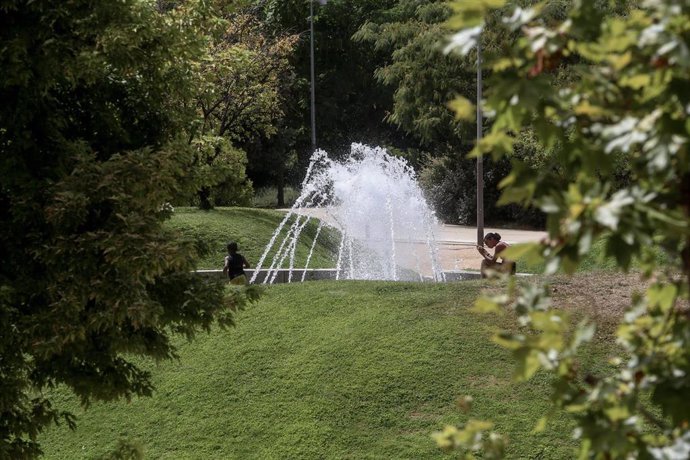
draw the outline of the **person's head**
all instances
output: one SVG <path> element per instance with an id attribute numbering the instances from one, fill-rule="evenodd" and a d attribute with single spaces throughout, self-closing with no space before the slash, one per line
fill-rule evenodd
<path id="1" fill-rule="evenodd" d="M 484 238 L 484 244 L 488 247 L 490 248 L 494 248 L 498 243 L 501 239 L 501 238 L 500 234 L 496 233 L 487 233 Z"/>
<path id="2" fill-rule="evenodd" d="M 233 241 L 234 242 L 229 242 L 227 245 L 227 249 L 228 253 L 236 253 L 238 249 L 238 247 L 237 243 Z"/>

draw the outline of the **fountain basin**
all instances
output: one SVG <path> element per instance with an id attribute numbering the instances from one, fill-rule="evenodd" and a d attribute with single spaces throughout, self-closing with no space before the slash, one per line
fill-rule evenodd
<path id="1" fill-rule="evenodd" d="M 292 268 L 292 279 L 289 281 L 290 269 L 278 269 L 273 283 L 301 282 L 303 274 L 305 281 L 330 280 L 337 280 L 338 269 L 314 269 Z M 480 273 L 476 271 L 455 270 L 451 271 L 444 271 L 445 281 L 457 281 L 475 279 L 480 279 Z M 200 275 L 216 278 L 224 278 L 223 271 L 215 269 L 216 270 L 197 270 L 196 273 Z M 260 269 L 255 279 L 255 284 L 262 284 L 270 269 Z M 422 281 L 418 275 L 415 276 L 411 275 L 402 278 L 398 281 Z M 256 269 L 244 269 L 248 279 L 253 279 Z M 430 277 L 424 277 L 423 281 L 435 281 Z M 276 271 L 275 269 L 270 271 L 271 277 Z"/>

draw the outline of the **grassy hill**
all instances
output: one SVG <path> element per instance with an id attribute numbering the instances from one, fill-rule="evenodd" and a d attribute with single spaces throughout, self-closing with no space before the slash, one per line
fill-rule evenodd
<path id="1" fill-rule="evenodd" d="M 209 211 L 203 211 L 196 208 L 176 208 L 172 218 L 166 225 L 179 230 L 187 237 L 201 240 L 210 252 L 199 261 L 199 269 L 222 269 L 228 241 L 236 241 L 242 254 L 247 258 L 252 266 L 256 265 L 272 235 L 286 214 L 277 211 L 248 208 L 219 208 Z M 337 253 L 337 241 L 334 236 L 334 232 L 324 228 L 317 242 L 310 264 L 310 268 L 327 268 L 334 267 Z M 310 221 L 302 232 L 296 252 L 296 259 L 301 265 L 305 261 L 317 229 L 318 221 Z M 285 236 L 292 220 L 285 227 L 278 242 Z M 267 259 L 266 264 L 270 264 L 271 259 Z"/>
<path id="2" fill-rule="evenodd" d="M 517 328 L 509 314 L 499 319 L 469 312 L 470 305 L 484 285 L 480 281 L 440 284 L 373 282 L 318 282 L 270 286 L 260 302 L 239 315 L 237 328 L 201 336 L 193 343 L 179 342 L 180 360 L 172 363 L 144 363 L 153 373 L 157 391 L 152 398 L 136 399 L 129 403 L 96 404 L 84 413 L 67 393 L 58 393 L 61 404 L 79 414 L 79 428 L 73 434 L 63 427 L 52 429 L 41 437 L 47 459 L 93 458 L 108 451 L 122 438 L 141 442 L 147 458 L 181 459 L 388 458 L 438 458 L 443 456 L 430 437 L 431 432 L 468 419 L 454 407 L 457 396 L 469 394 L 476 400 L 472 418 L 494 420 L 497 430 L 509 436 L 509 458 L 573 458 L 571 427 L 565 419 L 556 420 L 545 432 L 532 436 L 531 430 L 548 405 L 548 379 L 542 375 L 523 385 L 511 382 L 513 362 L 508 352 L 492 343 L 489 338 L 495 328 Z M 605 356 L 612 346 L 609 339 L 601 339 L 589 347 L 583 367 Z M 590 369 L 596 375 L 603 369 Z"/>

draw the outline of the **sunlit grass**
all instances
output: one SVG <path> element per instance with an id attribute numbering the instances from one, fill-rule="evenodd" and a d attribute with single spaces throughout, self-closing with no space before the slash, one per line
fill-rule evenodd
<path id="1" fill-rule="evenodd" d="M 191 459 L 376 458 L 437 458 L 442 455 L 429 435 L 435 430 L 473 418 L 494 420 L 497 430 L 510 438 L 509 458 L 572 458 L 574 443 L 570 438 L 571 424 L 561 417 L 544 432 L 533 436 L 530 431 L 548 407 L 549 381 L 543 374 L 527 383 L 517 384 L 510 380 L 514 363 L 509 353 L 489 340 L 494 328 L 517 328 L 510 315 L 499 318 L 474 314 L 469 309 L 483 285 L 480 281 L 443 284 L 376 282 L 313 282 L 269 287 L 262 301 L 239 316 L 237 328 L 202 336 L 192 344 L 179 341 L 180 361 L 160 365 L 144 364 L 152 371 L 157 390 L 152 398 L 136 399 L 129 403 L 96 404 L 84 414 L 69 395 L 60 393 L 59 403 L 79 413 L 79 429 L 73 434 L 65 428 L 53 429 L 41 438 L 48 459 L 90 458 L 111 449 L 121 437 L 142 443 L 147 458 Z M 601 362 L 610 347 L 606 342 L 589 347 L 586 363 Z M 468 394 L 475 398 L 474 411 L 468 415 L 455 409 L 456 397 Z"/>
<path id="2" fill-rule="evenodd" d="M 284 212 L 247 208 L 219 208 L 209 211 L 203 211 L 196 208 L 176 208 L 171 220 L 166 224 L 177 229 L 190 238 L 201 240 L 209 251 L 199 262 L 199 269 L 222 269 L 228 241 L 237 241 L 240 251 L 249 261 L 252 266 L 257 263 L 272 235 L 285 216 Z M 310 262 L 310 268 L 330 268 L 335 266 L 337 243 L 332 232 L 324 229 L 321 233 Z M 313 219 L 305 227 L 298 242 L 295 260 L 299 266 L 305 262 L 319 223 Z M 289 222 L 283 229 L 281 236 L 285 235 L 290 226 Z"/>
<path id="3" fill-rule="evenodd" d="M 606 254 L 606 241 L 603 237 L 593 242 L 589 251 L 583 257 L 580 265 L 577 271 L 581 273 L 596 272 L 596 271 L 613 272 L 620 271 L 615 258 Z M 544 272 L 545 266 L 544 262 L 536 263 L 531 263 L 525 260 L 518 260 L 518 272 L 540 274 Z M 655 254 L 656 263 L 661 266 L 669 264 L 669 257 L 664 253 L 660 251 Z M 640 265 L 639 260 L 633 259 L 631 265 L 631 271 L 640 270 Z"/>

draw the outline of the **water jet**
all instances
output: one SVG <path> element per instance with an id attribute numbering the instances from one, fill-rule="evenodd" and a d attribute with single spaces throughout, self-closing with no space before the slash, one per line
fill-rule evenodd
<path id="1" fill-rule="evenodd" d="M 416 180 L 415 172 L 404 159 L 389 155 L 385 149 L 354 143 L 346 159 L 338 161 L 329 158 L 326 152 L 319 149 L 312 155 L 301 189 L 301 193 L 273 234 L 254 270 L 250 282 L 273 283 L 281 272 L 288 282 L 305 280 L 316 241 L 324 234 L 324 225 L 336 229 L 339 235 L 334 271 L 334 279 L 343 279 L 445 281 L 445 275 L 440 266 L 435 235 L 438 225 L 434 212 L 430 209 Z M 308 223 L 315 218 L 320 219 L 309 253 L 301 266 L 297 268 L 296 252 L 297 242 Z"/>

